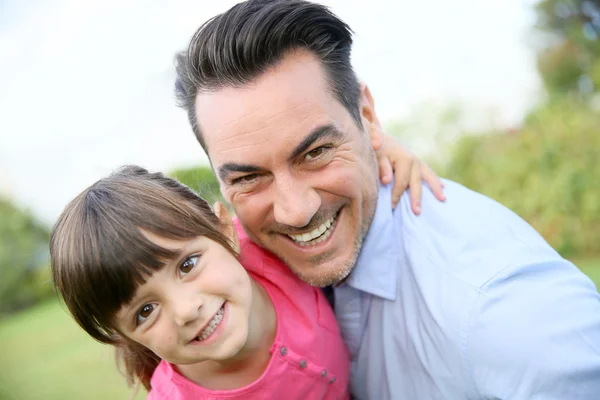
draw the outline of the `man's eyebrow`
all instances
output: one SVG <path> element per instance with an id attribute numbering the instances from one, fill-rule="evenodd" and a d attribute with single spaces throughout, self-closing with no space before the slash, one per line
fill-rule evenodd
<path id="1" fill-rule="evenodd" d="M 289 159 L 293 160 L 309 148 L 312 144 L 318 140 L 326 137 L 335 138 L 340 138 L 344 135 L 334 125 L 330 124 L 315 128 L 292 152 Z M 218 168 L 218 172 L 219 178 L 224 182 L 228 176 L 233 173 L 254 173 L 262 170 L 262 168 L 256 165 L 248 164 L 230 163 L 226 163 Z"/>
<path id="2" fill-rule="evenodd" d="M 225 181 L 228 175 L 235 172 L 250 173 L 256 172 L 261 170 L 261 168 L 255 165 L 247 164 L 230 163 L 226 163 L 218 168 L 218 174 L 221 180 Z"/>
<path id="3" fill-rule="evenodd" d="M 292 152 L 289 158 L 291 160 L 296 158 L 307 150 L 314 143 L 318 140 L 327 137 L 337 139 L 341 138 L 344 135 L 333 124 L 329 124 L 327 125 L 321 126 L 314 129 Z"/>

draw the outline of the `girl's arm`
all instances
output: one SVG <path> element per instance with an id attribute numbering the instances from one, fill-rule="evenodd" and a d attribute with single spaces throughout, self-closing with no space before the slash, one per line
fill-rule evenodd
<path id="1" fill-rule="evenodd" d="M 418 215 L 421 210 L 421 193 L 423 184 L 422 181 L 425 181 L 436 198 L 441 201 L 445 201 L 445 196 L 443 192 L 444 185 L 438 176 L 424 163 L 406 149 L 392 136 L 384 133 L 381 140 L 372 143 L 377 155 L 381 182 L 388 185 L 394 177 L 394 185 L 392 193 L 392 206 L 394 209 L 403 192 L 410 187 L 411 206 L 414 213 Z"/>

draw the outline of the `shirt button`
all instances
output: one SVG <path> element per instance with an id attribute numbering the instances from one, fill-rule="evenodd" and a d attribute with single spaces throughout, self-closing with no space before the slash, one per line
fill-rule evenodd
<path id="1" fill-rule="evenodd" d="M 306 368 L 307 364 L 305 360 L 301 360 L 300 365 L 300 366 L 302 369 Z"/>
<path id="2" fill-rule="evenodd" d="M 281 355 L 284 356 L 287 354 L 287 350 L 286 347 L 282 347 L 280 351 Z"/>
<path id="3" fill-rule="evenodd" d="M 327 375 L 327 370 L 324 370 L 321 372 L 321 376 L 324 377 Z"/>
<path id="4" fill-rule="evenodd" d="M 336 377 L 333 377 L 330 381 L 331 385 L 332 384 L 336 381 Z"/>

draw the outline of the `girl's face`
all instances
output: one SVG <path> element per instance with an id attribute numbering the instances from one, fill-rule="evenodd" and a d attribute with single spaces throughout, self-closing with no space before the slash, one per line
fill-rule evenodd
<path id="1" fill-rule="evenodd" d="M 123 334 L 151 350 L 162 359 L 174 364 L 185 365 L 210 360 L 222 361 L 235 357 L 244 347 L 248 339 L 249 321 L 252 299 L 252 289 L 250 277 L 234 256 L 221 245 L 205 237 L 199 237 L 186 241 L 168 239 L 144 232 L 148 238 L 159 246 L 176 251 L 179 255 L 167 263 L 164 268 L 156 272 L 143 284 L 139 286 L 131 302 L 121 307 L 116 316 L 116 325 Z"/>

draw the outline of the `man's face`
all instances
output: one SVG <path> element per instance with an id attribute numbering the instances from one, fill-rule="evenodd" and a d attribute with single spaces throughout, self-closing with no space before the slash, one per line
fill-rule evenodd
<path id="1" fill-rule="evenodd" d="M 347 110 L 330 92 L 318 59 L 308 52 L 296 52 L 288 55 L 274 68 L 243 88 L 225 88 L 215 92 L 198 94 L 196 112 L 214 170 L 220 181 L 223 194 L 231 204 L 250 238 L 282 259 L 303 280 L 315 286 L 322 286 L 341 281 L 351 271 L 373 216 L 378 195 L 377 166 L 370 135 L 375 116 L 370 98 L 361 92 L 361 111 L 365 132 L 358 126 Z"/>

